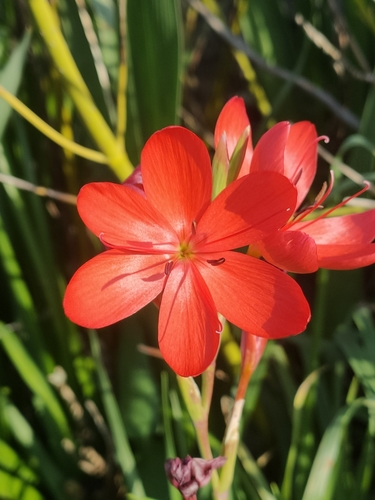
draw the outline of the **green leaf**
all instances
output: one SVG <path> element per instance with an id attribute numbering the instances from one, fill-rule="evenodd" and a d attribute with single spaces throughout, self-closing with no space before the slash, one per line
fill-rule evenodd
<path id="1" fill-rule="evenodd" d="M 30 456 L 33 457 L 38 467 L 39 474 L 49 490 L 54 500 L 66 500 L 63 484 L 63 476 L 59 469 L 54 462 L 52 456 L 48 454 L 41 442 L 36 437 L 34 431 L 28 422 L 21 413 L 16 406 L 8 402 L 4 406 L 4 415 L 13 434 L 14 439 L 29 452 Z"/>
<path id="2" fill-rule="evenodd" d="M 139 154 L 146 140 L 156 131 L 164 127 L 178 123 L 178 116 L 181 100 L 182 23 L 180 2 L 173 0 L 145 0 L 141 2 L 137 0 L 128 0 L 128 28 L 129 68 L 128 111 L 129 123 L 127 129 L 127 138 L 126 143 L 129 147 L 129 152 L 135 163 L 139 163 Z"/>
<path id="3" fill-rule="evenodd" d="M 75 0 L 68 0 L 62 1 L 60 0 L 58 4 L 60 12 L 60 19 L 66 39 L 74 59 L 85 82 L 99 110 L 108 123 L 114 124 L 115 116 L 114 105 L 110 95 L 107 94 L 109 90 L 102 87 L 99 79 L 98 72 L 88 40 L 89 37 L 92 42 L 92 37 L 88 31 L 93 26 L 83 26 Z"/>
<path id="4" fill-rule="evenodd" d="M 315 458 L 302 500 L 330 500 L 334 498 L 335 493 L 340 475 L 341 464 L 343 460 L 344 451 L 343 448 L 349 424 L 358 411 L 368 404 L 370 400 L 361 399 L 357 399 L 348 407 L 342 408 L 325 432 L 317 452 Z"/>
<path id="5" fill-rule="evenodd" d="M 375 328 L 371 317 L 371 313 L 369 309 L 363 307 L 359 309 L 353 314 L 353 318 L 358 328 L 358 332 L 348 325 L 343 325 L 339 327 L 335 335 L 335 339 L 337 344 L 344 354 L 348 361 L 352 369 L 362 384 L 366 394 L 369 397 L 375 395 Z"/>
<path id="6" fill-rule="evenodd" d="M 19 374 L 25 383 L 36 396 L 40 397 L 53 419 L 56 425 L 63 437 L 70 437 L 70 429 L 65 415 L 55 394 L 43 374 L 28 353 L 14 332 L 2 323 L 0 323 L 0 341 L 9 357 L 13 363 Z"/>
<path id="7" fill-rule="evenodd" d="M 124 420 L 128 435 L 130 439 L 136 439 L 147 440 L 155 431 L 160 415 L 156 409 L 160 407 L 160 402 L 158 394 L 159 391 L 154 379 L 148 357 L 138 351 L 138 344 L 142 343 L 144 335 L 143 329 L 138 317 L 127 318 L 126 325 L 127 334 L 121 335 L 119 342 L 118 361 L 119 399 L 119 404 Z"/>
<path id="8" fill-rule="evenodd" d="M 0 84 L 8 90 L 11 94 L 16 95 L 21 81 L 24 66 L 31 36 L 31 31 L 26 31 L 22 40 L 14 50 L 6 65 L 2 70 L 0 74 Z M 0 142 L 12 111 L 11 107 L 2 99 L 0 97 Z"/>
<path id="9" fill-rule="evenodd" d="M 90 329 L 90 341 L 92 354 L 96 363 L 100 390 L 103 403 L 114 442 L 118 462 L 124 474 L 129 489 L 136 495 L 144 496 L 144 491 L 142 483 L 137 472 L 135 459 L 129 444 L 128 437 L 124 426 L 119 408 L 108 376 L 101 361 L 101 354 L 99 341 L 95 332 Z"/>

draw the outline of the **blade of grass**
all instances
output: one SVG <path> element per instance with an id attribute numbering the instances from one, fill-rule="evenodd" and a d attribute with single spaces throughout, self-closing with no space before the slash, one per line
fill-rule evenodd
<path id="1" fill-rule="evenodd" d="M 300 498 L 300 494 L 303 490 L 306 483 L 306 476 L 309 470 L 311 459 L 310 459 L 312 447 L 314 444 L 314 434 L 312 428 L 312 410 L 316 401 L 317 384 L 319 380 L 320 372 L 316 370 L 309 375 L 300 386 L 295 396 L 293 418 L 292 437 L 281 489 L 282 497 L 286 500 L 290 500 L 294 498 Z"/>
<path id="2" fill-rule="evenodd" d="M 176 447 L 175 445 L 172 427 L 172 410 L 171 406 L 169 402 L 169 385 L 168 374 L 164 371 L 161 375 L 162 406 L 163 419 L 164 427 L 164 437 L 166 453 L 166 458 L 172 458 L 176 457 Z M 177 489 L 168 482 L 168 486 L 169 496 L 170 500 L 180 500 L 181 496 Z"/>
<path id="3" fill-rule="evenodd" d="M 45 377 L 30 356 L 14 332 L 0 321 L 0 341 L 7 354 L 13 363 L 19 374 L 25 383 L 36 396 L 40 397 L 53 419 L 63 438 L 72 436 L 71 435 L 68 423 L 65 415 L 61 407 L 59 402 Z"/>
<path id="4" fill-rule="evenodd" d="M 132 0 L 128 0 L 127 5 L 129 82 L 131 95 L 128 94 L 128 112 L 127 143 L 129 147 L 133 146 L 129 153 L 138 163 L 140 150 L 151 134 L 160 128 L 178 123 L 178 116 L 181 100 L 182 40 L 183 27 L 180 2 L 173 0 L 160 0 L 156 2 Z"/>
<path id="5" fill-rule="evenodd" d="M 357 412 L 366 404 L 366 400 L 362 399 L 355 400 L 349 407 L 342 408 L 325 432 L 315 457 L 302 499 L 303 500 L 330 500 L 334 498 L 336 485 L 340 475 L 340 470 L 343 459 L 343 446 L 349 424 Z"/>
<path id="6" fill-rule="evenodd" d="M 111 383 L 103 365 L 101 359 L 101 354 L 99 340 L 95 332 L 91 330 L 89 332 L 91 349 L 93 357 L 95 361 L 103 404 L 105 409 L 110 429 L 113 437 L 117 459 L 125 477 L 129 490 L 135 495 L 144 496 L 145 494 L 141 480 L 138 475 L 136 467 L 136 462 L 129 443 L 125 427 L 124 427 L 119 407 L 112 389 Z"/>
<path id="7" fill-rule="evenodd" d="M 4 408 L 4 413 L 15 440 L 28 451 L 30 456 L 37 460 L 38 466 L 38 471 L 43 479 L 46 487 L 54 500 L 66 500 L 64 489 L 64 479 L 63 475 L 45 448 L 36 437 L 34 431 L 28 422 L 20 412 L 16 406 L 8 402 Z"/>
<path id="8" fill-rule="evenodd" d="M 21 41 L 14 50 L 7 63 L 1 72 L 0 79 L 1 85 L 12 94 L 16 94 L 21 81 L 23 69 L 25 62 L 30 40 L 31 32 L 26 32 Z M 0 142 L 12 111 L 11 106 L 7 103 L 0 99 Z"/>

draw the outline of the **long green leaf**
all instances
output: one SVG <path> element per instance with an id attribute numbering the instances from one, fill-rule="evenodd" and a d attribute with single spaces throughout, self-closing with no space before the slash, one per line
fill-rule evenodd
<path id="1" fill-rule="evenodd" d="M 14 50 L 6 65 L 2 70 L 0 74 L 0 84 L 10 92 L 15 95 L 17 93 L 21 80 L 23 69 L 25 62 L 30 40 L 31 32 L 27 31 L 22 40 Z M 7 123 L 12 111 L 10 106 L 5 101 L 0 98 L 0 142 Z"/>
<path id="2" fill-rule="evenodd" d="M 303 500 L 330 500 L 334 498 L 335 490 L 340 474 L 340 462 L 343 458 L 343 446 L 349 424 L 357 412 L 364 406 L 368 404 L 368 400 L 362 399 L 357 399 L 348 407 L 342 408 L 326 431 L 318 449 L 302 499 Z"/>
<path id="3" fill-rule="evenodd" d="M 51 415 L 63 437 L 70 437 L 70 432 L 68 422 L 57 398 L 45 377 L 28 353 L 14 332 L 2 323 L 0 323 L 0 340 L 7 354 L 13 363 L 19 374 L 25 383 L 36 396 L 40 397 L 44 405 Z"/>
<path id="4" fill-rule="evenodd" d="M 137 472 L 135 459 L 131 449 L 118 405 L 108 376 L 101 361 L 101 354 L 99 341 L 95 332 L 90 330 L 90 339 L 91 349 L 96 365 L 101 394 L 109 425 L 113 438 L 116 451 L 117 459 L 126 479 L 128 487 L 135 495 L 144 496 L 145 494 L 142 483 Z"/>
<path id="5" fill-rule="evenodd" d="M 182 37 L 182 22 L 180 2 L 173 0 L 145 0 L 141 2 L 137 0 L 128 0 L 129 79 L 128 111 L 129 123 L 127 130 L 127 142 L 135 162 L 139 162 L 139 153 L 145 142 L 152 133 L 163 127 L 177 123 L 181 100 Z"/>

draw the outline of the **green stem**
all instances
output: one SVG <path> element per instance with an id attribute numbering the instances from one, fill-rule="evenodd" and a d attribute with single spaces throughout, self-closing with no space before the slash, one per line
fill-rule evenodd
<path id="1" fill-rule="evenodd" d="M 177 376 L 179 387 L 187 409 L 192 420 L 196 431 L 198 447 L 203 458 L 210 461 L 213 457 L 209 440 L 208 423 L 208 418 L 209 408 L 205 409 L 204 407 L 199 389 L 197 385 L 192 377 L 186 378 Z M 219 483 L 219 477 L 217 471 L 213 469 L 211 477 L 212 485 L 214 492 L 218 489 Z"/>
<path id="2" fill-rule="evenodd" d="M 317 288 L 315 298 L 315 302 L 313 310 L 311 326 L 312 336 L 312 344 L 311 348 L 309 372 L 313 372 L 318 367 L 319 357 L 319 352 L 324 330 L 324 323 L 326 312 L 329 276 L 329 271 L 325 269 L 320 269 L 317 274 Z"/>

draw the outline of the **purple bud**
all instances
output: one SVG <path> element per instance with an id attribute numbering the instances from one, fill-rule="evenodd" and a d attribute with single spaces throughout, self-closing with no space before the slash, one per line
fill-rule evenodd
<path id="1" fill-rule="evenodd" d="M 226 458 L 220 456 L 211 460 L 207 460 L 200 458 L 192 458 L 188 456 L 182 460 L 178 457 L 174 459 L 168 459 L 165 463 L 165 469 L 168 479 L 174 487 L 178 489 L 185 499 L 194 498 L 196 493 L 200 487 L 204 486 L 210 481 L 212 470 L 220 468 L 225 462 Z"/>

